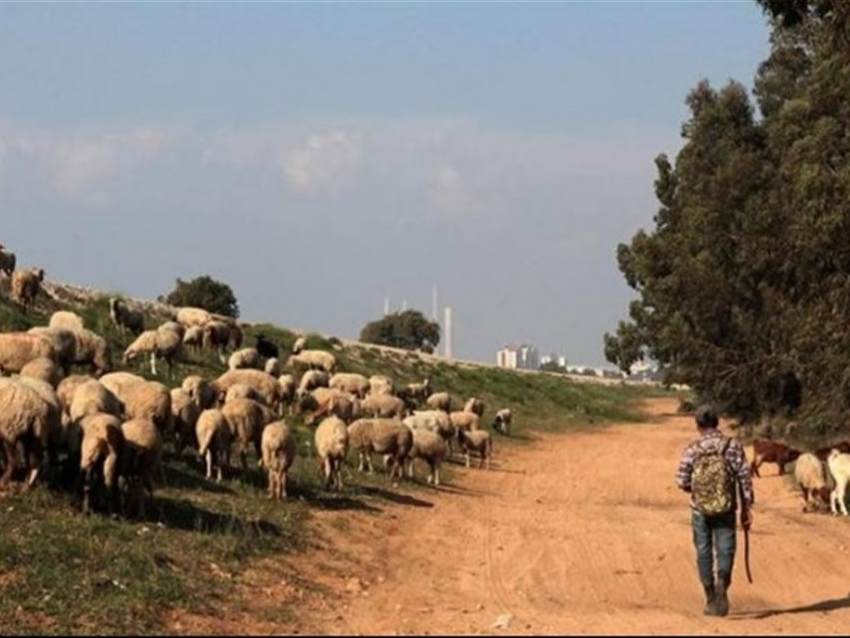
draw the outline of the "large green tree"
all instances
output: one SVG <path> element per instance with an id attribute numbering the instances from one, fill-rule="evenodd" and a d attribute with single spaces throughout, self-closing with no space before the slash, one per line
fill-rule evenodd
<path id="1" fill-rule="evenodd" d="M 180 307 L 187 306 L 201 308 L 213 313 L 235 318 L 239 316 L 239 308 L 237 300 L 230 286 L 207 275 L 194 278 L 188 282 L 177 278 L 174 290 L 165 297 L 164 301 L 169 304 Z"/>
<path id="2" fill-rule="evenodd" d="M 743 87 L 733 82 L 718 91 L 702 81 L 689 95 L 690 117 L 683 127 L 684 146 L 672 164 L 664 155 L 657 160 L 656 192 L 660 205 L 652 232 L 641 231 L 617 252 L 620 269 L 639 296 L 630 307 L 630 319 L 621 323 L 615 335 L 605 335 L 605 356 L 625 369 L 647 355 L 661 362 L 673 377 L 692 384 L 704 395 L 738 416 L 753 418 L 778 413 L 837 423 L 850 415 L 850 150 L 850 52 L 846 32 L 849 3 L 776 1 L 760 2 L 774 17 L 771 55 L 759 68 L 754 86 L 759 115 Z"/>
<path id="3" fill-rule="evenodd" d="M 389 314 L 381 319 L 369 323 L 362 329 L 360 340 L 367 343 L 371 343 L 410 350 L 421 350 L 431 354 L 436 348 L 440 340 L 440 327 L 438 323 L 428 320 L 420 311 L 411 310 L 402 312 Z"/>

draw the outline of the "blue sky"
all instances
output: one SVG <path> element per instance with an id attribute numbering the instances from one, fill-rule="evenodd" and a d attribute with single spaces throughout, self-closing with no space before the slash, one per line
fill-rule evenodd
<path id="1" fill-rule="evenodd" d="M 585 363 L 601 363 L 601 336 L 624 315 L 630 294 L 614 264 L 615 245 L 652 221 L 653 157 L 677 149 L 685 95 L 703 76 L 718 85 L 733 77 L 748 84 L 769 47 L 765 20 L 755 3 L 678 3 L 250 5 L 1 5 L 0 23 L 0 242 L 15 248 L 23 265 L 40 264 L 55 278 L 147 297 L 168 291 L 175 278 L 210 272 L 233 285 L 246 317 L 355 337 L 363 323 L 381 312 L 384 296 L 429 310 L 432 283 L 455 309 L 456 355 L 489 361 L 504 342 L 527 341 Z"/>

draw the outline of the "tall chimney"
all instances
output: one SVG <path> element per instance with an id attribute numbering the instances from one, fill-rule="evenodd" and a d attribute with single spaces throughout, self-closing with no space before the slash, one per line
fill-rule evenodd
<path id="1" fill-rule="evenodd" d="M 402 302 L 401 310 L 402 312 L 406 312 L 408 308 L 407 307 L 407 301 L 405 298 Z"/>
<path id="2" fill-rule="evenodd" d="M 452 359 L 453 355 L 452 312 L 452 307 L 445 307 L 445 314 L 444 322 L 445 330 L 445 359 Z"/>
<path id="3" fill-rule="evenodd" d="M 386 296 L 384 302 L 384 316 L 388 316 L 390 313 L 390 300 L 388 296 Z"/>
<path id="4" fill-rule="evenodd" d="M 436 323 L 439 319 L 438 296 L 438 291 L 436 286 L 433 286 L 432 291 L 432 320 Z"/>

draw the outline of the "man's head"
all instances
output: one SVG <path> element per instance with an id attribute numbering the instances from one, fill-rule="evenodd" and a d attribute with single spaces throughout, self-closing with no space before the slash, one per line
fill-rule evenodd
<path id="1" fill-rule="evenodd" d="M 696 410 L 695 417 L 697 427 L 702 430 L 707 429 L 713 429 L 718 427 L 719 421 L 716 411 L 711 405 L 702 405 Z"/>

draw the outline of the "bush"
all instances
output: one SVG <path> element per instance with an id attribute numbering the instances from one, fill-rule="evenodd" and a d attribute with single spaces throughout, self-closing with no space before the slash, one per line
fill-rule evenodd
<path id="1" fill-rule="evenodd" d="M 205 274 L 190 281 L 176 280 L 176 287 L 168 296 L 159 300 L 177 307 L 194 307 L 201 308 L 213 313 L 235 318 L 239 316 L 239 307 L 235 296 L 230 286 L 214 279 Z"/>

